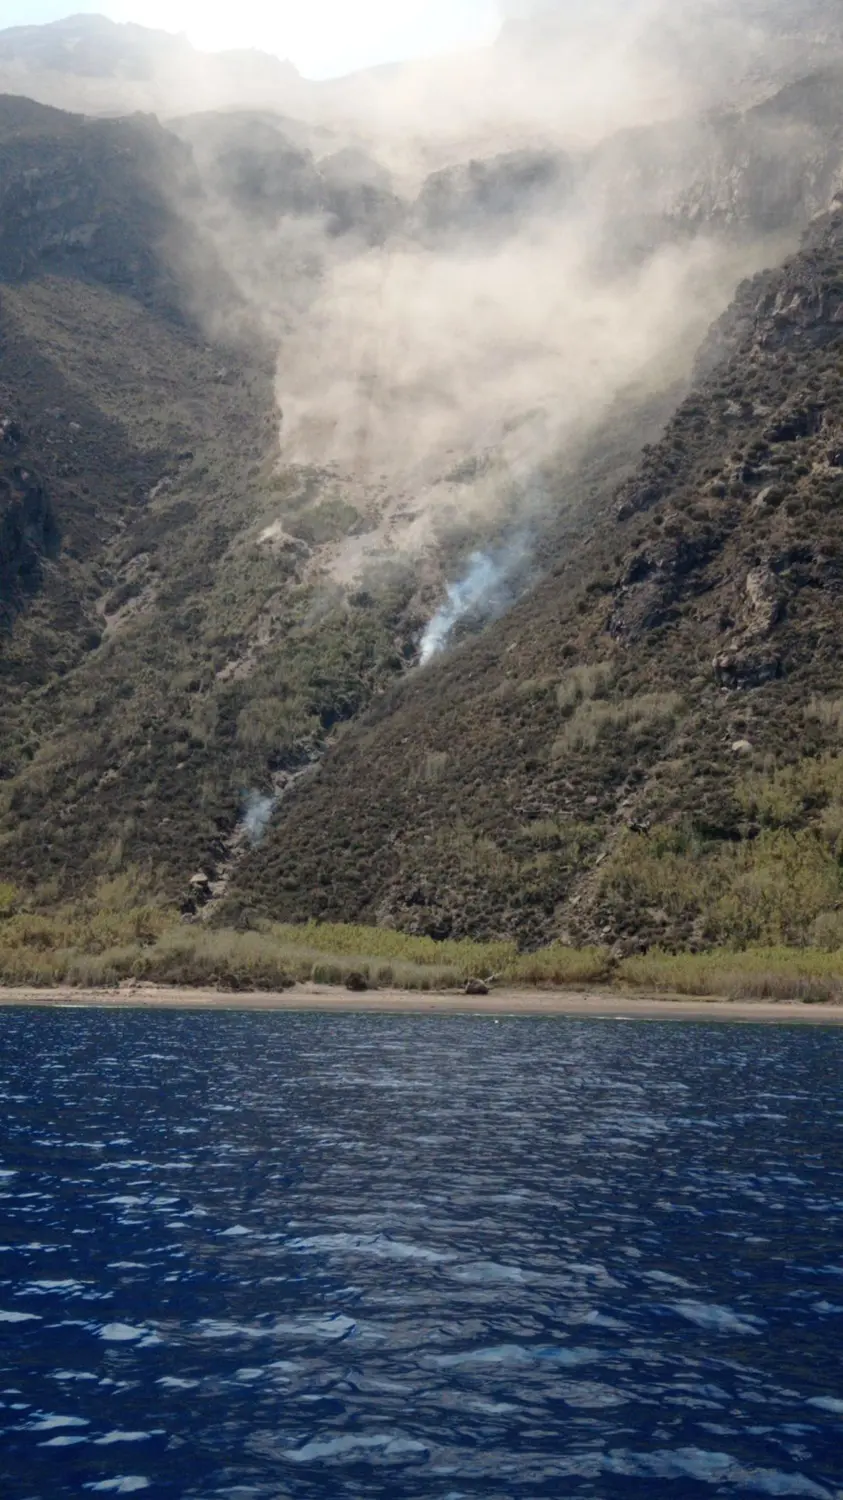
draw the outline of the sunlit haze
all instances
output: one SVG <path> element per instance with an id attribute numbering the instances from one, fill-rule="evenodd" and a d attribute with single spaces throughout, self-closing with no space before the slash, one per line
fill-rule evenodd
<path id="1" fill-rule="evenodd" d="M 305 76 L 322 77 L 345 73 L 359 68 L 493 41 L 501 21 L 499 0 L 357 0 L 353 5 L 347 0 L 240 0 L 237 5 L 220 0 L 106 0 L 92 8 L 116 21 L 129 21 L 155 28 L 185 32 L 197 47 L 209 49 L 256 47 L 291 59 Z M 59 19 L 73 10 L 72 0 L 0 0 L 0 26 L 36 24 Z"/>

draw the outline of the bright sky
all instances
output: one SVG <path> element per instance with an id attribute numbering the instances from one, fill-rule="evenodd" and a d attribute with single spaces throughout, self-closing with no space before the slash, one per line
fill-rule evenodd
<path id="1" fill-rule="evenodd" d="M 83 0 L 78 9 L 90 9 L 118 21 L 130 21 L 164 30 L 186 32 L 196 47 L 212 50 L 231 47 L 257 47 L 291 59 L 306 76 L 321 77 L 347 72 L 361 67 L 493 41 L 500 23 L 502 0 L 105 0 L 85 6 Z M 38 24 L 72 14 L 78 7 L 70 0 L 0 0 L 0 26 Z"/>

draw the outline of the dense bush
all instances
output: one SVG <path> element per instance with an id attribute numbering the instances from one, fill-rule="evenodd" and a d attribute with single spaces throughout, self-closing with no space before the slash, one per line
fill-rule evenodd
<path id="1" fill-rule="evenodd" d="M 370 988 L 431 992 L 457 990 L 470 978 L 484 978 L 503 988 L 588 986 L 619 982 L 637 989 L 736 998 L 843 999 L 843 924 L 817 930 L 817 949 L 800 951 L 783 948 L 680 954 L 655 949 L 643 956 L 615 960 L 604 947 L 577 949 L 557 943 L 531 953 L 519 953 L 513 943 L 437 942 L 388 930 L 310 922 L 301 926 L 262 924 L 255 930 L 240 932 L 179 922 L 173 913 L 160 908 L 94 911 L 76 906 L 53 914 L 21 913 L 0 919 L 0 985 L 43 987 L 67 985 L 85 988 L 115 987 L 124 982 L 237 992 L 285 990 L 297 983 L 343 986 L 351 974 L 361 974 Z M 822 951 L 822 936 L 835 942 L 835 952 Z"/>
<path id="2" fill-rule="evenodd" d="M 714 951 L 697 954 L 670 954 L 655 949 L 645 955 L 628 958 L 620 963 L 617 973 L 618 980 L 637 988 L 691 996 L 710 996 L 718 998 L 817 1001 L 843 1001 L 843 955 L 778 948 L 761 948 L 743 952 Z"/>

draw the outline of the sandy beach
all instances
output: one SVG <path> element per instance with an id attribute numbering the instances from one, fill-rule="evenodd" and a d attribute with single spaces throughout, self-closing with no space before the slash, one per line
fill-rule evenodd
<path id="1" fill-rule="evenodd" d="M 827 1024 L 843 1025 L 843 1003 L 810 1004 L 798 1001 L 732 1001 L 724 999 L 640 995 L 607 991 L 496 990 L 487 996 L 468 996 L 460 992 L 430 993 L 382 989 L 357 995 L 336 987 L 302 984 L 283 992 L 239 992 L 151 986 L 126 986 L 115 990 L 0 988 L 0 1006 L 124 1009 L 161 1009 L 237 1011 L 467 1015 L 573 1017 L 587 1018 Z"/>

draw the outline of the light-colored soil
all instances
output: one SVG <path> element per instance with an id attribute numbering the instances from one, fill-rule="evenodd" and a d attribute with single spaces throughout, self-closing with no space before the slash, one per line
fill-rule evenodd
<path id="1" fill-rule="evenodd" d="M 813 1004 L 796 1001 L 731 1001 L 713 998 L 693 998 L 590 991 L 546 990 L 497 990 L 485 997 L 467 996 L 459 992 L 429 993 L 382 989 L 354 995 L 343 989 L 303 983 L 283 993 L 234 993 L 198 989 L 127 985 L 115 990 L 0 988 L 0 1006 L 94 1007 L 105 1009 L 135 1008 L 350 1013 L 512 1015 L 631 1019 L 665 1019 L 843 1024 L 843 1003 Z"/>

